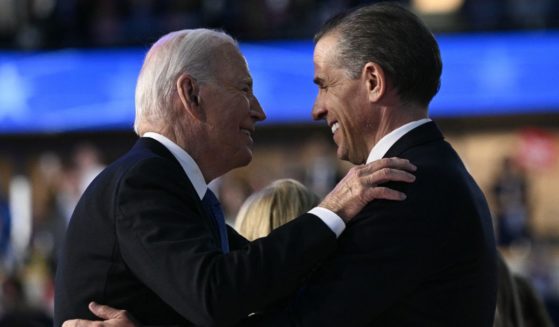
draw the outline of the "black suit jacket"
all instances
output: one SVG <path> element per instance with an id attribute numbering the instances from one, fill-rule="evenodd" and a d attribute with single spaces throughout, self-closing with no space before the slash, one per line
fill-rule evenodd
<path id="1" fill-rule="evenodd" d="M 262 309 L 278 298 L 285 296 L 298 287 L 301 277 L 336 248 L 335 234 L 317 217 L 307 213 L 265 238 L 249 243 L 229 227 L 228 234 L 232 251 L 225 255 L 221 252 L 218 233 L 213 221 L 203 209 L 199 198 L 179 163 L 163 145 L 151 138 L 141 138 L 129 152 L 102 172 L 85 191 L 74 212 L 69 225 L 56 277 L 55 312 L 55 325 L 59 326 L 64 320 L 78 318 L 94 319 L 86 305 L 92 300 L 127 310 L 145 325 L 222 326 L 233 325 L 248 314 Z"/>
<path id="2" fill-rule="evenodd" d="M 451 146 L 443 140 L 443 136 L 432 121 L 411 131 L 394 144 L 385 156 L 406 158 L 418 167 L 415 184 L 391 183 L 386 186 L 404 191 L 408 198 L 404 202 L 384 201 L 373 201 L 351 222 L 340 238 L 337 252 L 309 281 L 306 287 L 300 291 L 289 309 L 257 317 L 245 322 L 245 326 L 319 326 L 323 327 L 382 326 L 422 326 L 475 327 L 492 326 L 496 300 L 496 252 L 490 214 L 484 196 Z"/>

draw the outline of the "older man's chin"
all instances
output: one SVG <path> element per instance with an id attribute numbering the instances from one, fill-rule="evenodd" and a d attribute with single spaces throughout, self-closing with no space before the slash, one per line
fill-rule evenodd
<path id="1" fill-rule="evenodd" d="M 236 166 L 233 168 L 237 168 L 244 167 L 250 164 L 253 158 L 253 153 L 252 146 L 246 148 L 247 153 L 242 155 L 238 160 L 237 159 Z"/>

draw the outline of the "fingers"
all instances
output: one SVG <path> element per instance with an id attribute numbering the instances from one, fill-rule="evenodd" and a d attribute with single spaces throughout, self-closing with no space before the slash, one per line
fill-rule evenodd
<path id="1" fill-rule="evenodd" d="M 366 184 L 371 185 L 375 185 L 384 183 L 392 181 L 411 183 L 415 181 L 415 176 L 412 174 L 405 171 L 389 168 L 384 168 L 366 177 Z"/>
<path id="2" fill-rule="evenodd" d="M 90 302 L 88 306 L 91 312 L 100 318 L 104 320 L 115 319 L 121 317 L 125 317 L 125 311 L 116 309 L 105 305 L 101 305 L 94 302 Z M 94 321 L 79 319 L 75 319 L 73 320 L 69 320 L 63 323 L 62 327 L 101 327 L 106 325 L 102 322 L 98 321 Z"/>
<path id="3" fill-rule="evenodd" d="M 105 320 L 117 318 L 119 314 L 123 310 L 120 310 L 113 308 L 109 306 L 97 304 L 96 302 L 90 302 L 88 308 L 89 306 L 90 311 L 98 317 Z"/>
<path id="4" fill-rule="evenodd" d="M 67 320 L 69 321 L 65 321 L 62 325 L 62 327 L 75 327 L 79 326 L 76 324 L 78 324 L 77 320 Z"/>
<path id="5" fill-rule="evenodd" d="M 394 200 L 399 201 L 406 199 L 406 195 L 401 192 L 377 185 L 391 181 L 411 183 L 415 181 L 415 176 L 409 172 L 417 171 L 417 167 L 405 159 L 393 158 L 386 158 L 372 162 L 366 165 L 353 167 L 328 195 L 324 199 L 318 206 L 331 210 L 347 222 L 353 218 L 357 213 L 361 211 L 366 204 L 376 199 Z"/>
<path id="6" fill-rule="evenodd" d="M 383 187 L 376 187 L 368 189 L 365 193 L 364 196 L 367 202 L 373 201 L 375 199 L 383 199 L 388 200 L 401 201 L 406 199 L 406 195 L 403 193 L 389 188 Z"/>
<path id="7" fill-rule="evenodd" d="M 415 172 L 418 168 L 409 161 L 410 160 L 393 157 L 394 158 L 385 158 L 378 160 L 372 162 L 363 166 L 363 171 L 361 172 L 365 174 L 380 170 L 384 168 L 389 168 L 403 170 L 411 172 Z"/>
<path id="8" fill-rule="evenodd" d="M 398 182 L 413 183 L 416 179 L 414 175 L 409 172 L 416 172 L 417 167 L 405 159 L 395 158 L 385 158 L 368 164 L 362 167 L 363 171 L 358 174 L 365 177 L 366 185 L 373 186 L 365 190 L 364 196 L 367 201 L 371 201 L 375 199 L 380 199 L 400 201 L 406 199 L 406 195 L 404 193 L 385 187 L 376 187 L 376 185 L 382 184 L 388 182 Z"/>
<path id="9" fill-rule="evenodd" d="M 103 327 L 103 322 L 85 320 L 79 319 L 75 319 L 73 320 L 69 320 L 64 322 L 62 326 L 63 327 Z"/>
<path id="10" fill-rule="evenodd" d="M 381 184 L 390 181 L 395 181 L 411 183 L 415 181 L 415 176 L 409 173 L 417 171 L 417 167 L 406 159 L 394 158 L 385 158 L 370 163 L 363 166 L 355 167 L 357 176 L 365 177 L 366 184 L 371 185 Z"/>

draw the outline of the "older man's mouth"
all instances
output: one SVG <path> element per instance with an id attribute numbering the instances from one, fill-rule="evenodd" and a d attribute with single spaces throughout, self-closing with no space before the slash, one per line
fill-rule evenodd
<path id="1" fill-rule="evenodd" d="M 336 123 L 332 124 L 331 129 L 333 135 L 339 128 L 339 124 L 338 122 L 334 122 Z"/>

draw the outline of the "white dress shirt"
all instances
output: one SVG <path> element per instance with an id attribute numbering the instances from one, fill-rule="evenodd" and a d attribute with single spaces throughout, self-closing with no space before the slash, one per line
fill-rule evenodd
<path id="1" fill-rule="evenodd" d="M 424 118 L 403 125 L 392 131 L 383 137 L 375 144 L 370 153 L 366 162 L 367 163 L 377 160 L 382 159 L 386 153 L 399 139 L 412 130 L 432 120 L 429 118 Z"/>
<path id="2" fill-rule="evenodd" d="M 188 178 L 194 187 L 200 199 L 203 199 L 208 187 L 199 167 L 192 157 L 183 149 L 175 143 L 163 135 L 153 132 L 147 132 L 142 136 L 151 138 L 159 142 L 169 150 L 178 161 L 183 169 Z M 319 218 L 335 233 L 338 238 L 345 228 L 345 223 L 337 214 L 327 209 L 320 207 L 315 207 L 308 212 L 315 215 Z"/>

